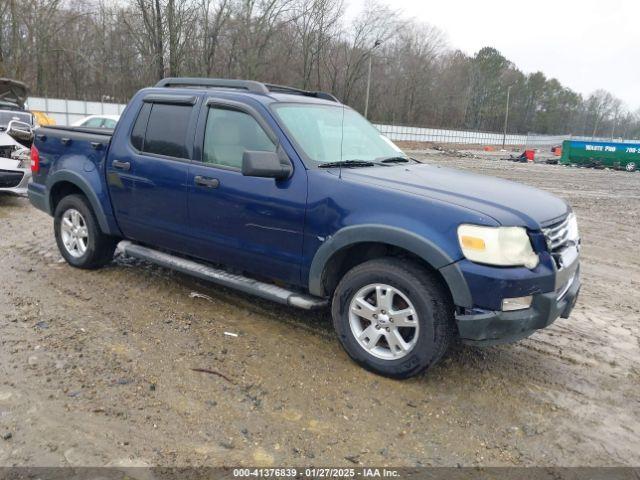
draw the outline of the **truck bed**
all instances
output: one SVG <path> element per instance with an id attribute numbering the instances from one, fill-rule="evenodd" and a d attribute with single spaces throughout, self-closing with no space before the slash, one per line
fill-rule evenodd
<path id="1" fill-rule="evenodd" d="M 100 129 L 81 127 L 53 126 L 36 128 L 35 134 L 34 145 L 38 150 L 40 158 L 40 169 L 33 174 L 33 182 L 38 183 L 44 183 L 47 176 L 60 169 L 65 165 L 73 171 L 80 172 L 89 172 L 93 170 L 102 170 L 104 166 L 104 161 L 113 133 L 112 129 Z M 91 162 L 95 168 L 88 168 Z M 72 166 L 80 161 L 80 165 Z"/>
<path id="2" fill-rule="evenodd" d="M 36 135 L 49 135 L 54 137 L 67 138 L 89 141 L 92 136 L 96 136 L 98 141 L 104 142 L 106 136 L 110 140 L 115 129 L 96 128 L 65 126 L 43 126 L 36 129 Z"/>
<path id="3" fill-rule="evenodd" d="M 49 191 L 49 186 L 55 184 L 59 186 L 73 185 L 89 199 L 103 231 L 108 232 L 117 232 L 110 205 L 105 176 L 105 165 L 113 130 L 81 127 L 53 126 L 36 128 L 34 143 L 39 159 L 38 167 L 32 170 L 32 181 L 29 188 L 29 196 L 32 202 L 52 215 L 55 208 L 56 191 Z"/>

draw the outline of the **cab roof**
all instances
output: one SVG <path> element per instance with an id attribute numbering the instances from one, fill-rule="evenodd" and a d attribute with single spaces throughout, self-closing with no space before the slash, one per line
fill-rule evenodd
<path id="1" fill-rule="evenodd" d="M 270 84 L 248 80 L 215 79 L 188 77 L 171 77 L 162 80 L 156 84 L 154 88 L 169 88 L 208 91 L 213 90 L 239 94 L 246 94 L 263 103 L 283 102 L 296 103 L 310 103 L 336 105 L 341 105 L 338 99 L 331 94 L 325 92 L 304 90 L 286 86 Z"/>

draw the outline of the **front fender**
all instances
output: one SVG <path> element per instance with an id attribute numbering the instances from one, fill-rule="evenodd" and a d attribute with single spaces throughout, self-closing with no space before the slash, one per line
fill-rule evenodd
<path id="1" fill-rule="evenodd" d="M 458 306 L 466 306 L 470 307 L 472 303 L 470 291 L 460 269 L 456 263 L 457 259 L 452 258 L 433 242 L 428 239 L 407 230 L 387 225 L 371 224 L 344 227 L 325 241 L 317 251 L 312 262 L 309 275 L 309 290 L 311 294 L 318 296 L 325 296 L 323 281 L 326 265 L 335 253 L 349 246 L 366 242 L 381 243 L 401 248 L 415 254 L 441 273 L 451 292 L 454 302 Z"/>

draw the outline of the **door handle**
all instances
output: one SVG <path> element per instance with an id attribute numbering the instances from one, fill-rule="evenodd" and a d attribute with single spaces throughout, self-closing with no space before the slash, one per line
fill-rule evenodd
<path id="1" fill-rule="evenodd" d="M 217 188 L 219 185 L 219 180 L 214 178 L 199 176 L 199 175 L 194 177 L 194 182 L 196 185 L 208 188 Z"/>
<path id="2" fill-rule="evenodd" d="M 131 166 L 129 162 L 120 161 L 115 159 L 112 163 L 113 168 L 116 169 L 125 171 L 129 171 Z"/>

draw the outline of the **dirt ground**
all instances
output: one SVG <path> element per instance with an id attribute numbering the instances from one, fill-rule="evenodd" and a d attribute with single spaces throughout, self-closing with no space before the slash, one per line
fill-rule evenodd
<path id="1" fill-rule="evenodd" d="M 393 381 L 368 373 L 351 362 L 333 335 L 328 310 L 312 314 L 242 295 L 150 265 L 119 258 L 106 268 L 91 272 L 73 269 L 62 262 L 54 243 L 51 219 L 21 198 L 0 196 L 0 465 L 66 466 L 132 465 L 441 466 L 571 466 L 640 465 L 640 174 L 457 157 L 435 153 L 417 155 L 434 163 L 481 172 L 537 186 L 567 199 L 577 211 L 583 239 L 583 289 L 571 319 L 563 320 L 519 343 L 485 349 L 458 347 L 428 374 L 406 381 Z M 192 369 L 213 369 L 226 377 Z M 211 298 L 190 297 L 191 291 Z"/>

